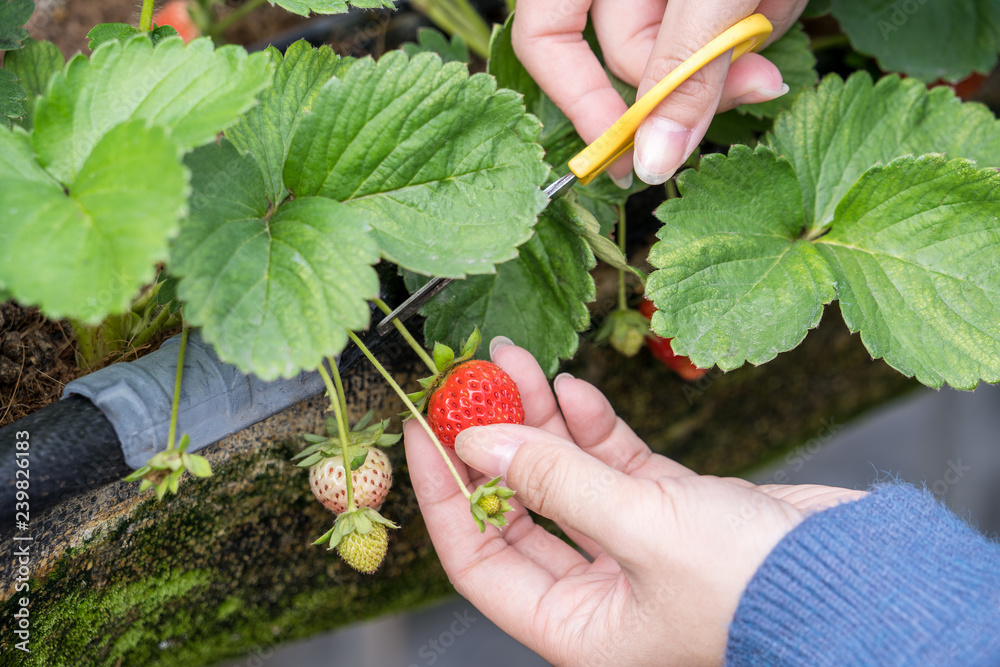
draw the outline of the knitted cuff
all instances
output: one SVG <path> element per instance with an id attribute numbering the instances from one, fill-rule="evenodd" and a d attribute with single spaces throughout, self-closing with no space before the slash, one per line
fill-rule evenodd
<path id="1" fill-rule="evenodd" d="M 746 588 L 730 629 L 727 658 L 728 665 L 849 665 L 854 664 L 905 665 L 1000 664 L 1000 549 L 940 504 L 932 495 L 907 485 L 880 486 L 865 498 L 822 511 L 806 519 L 777 545 Z"/>

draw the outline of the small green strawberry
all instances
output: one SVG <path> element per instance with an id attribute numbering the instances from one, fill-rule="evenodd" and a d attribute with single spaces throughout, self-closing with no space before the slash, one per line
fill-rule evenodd
<path id="1" fill-rule="evenodd" d="M 499 485 L 501 477 L 496 477 L 484 485 L 480 485 L 470 497 L 470 504 L 473 517 L 481 532 L 485 532 L 485 524 L 490 523 L 498 527 L 507 525 L 505 513 L 514 509 L 507 501 L 516 494 L 513 490 Z"/>
<path id="2" fill-rule="evenodd" d="M 361 508 L 339 514 L 333 528 L 313 543 L 316 545 L 328 542 L 328 549 L 336 549 L 341 557 L 349 566 L 362 573 L 373 574 L 381 564 L 387 552 L 388 539 L 387 528 L 399 528 L 396 524 L 381 516 L 377 511 L 370 508 Z"/>
<path id="3" fill-rule="evenodd" d="M 619 309 L 612 312 L 605 320 L 596 332 L 595 341 L 600 342 L 607 341 L 613 349 L 627 357 L 631 357 L 638 353 L 649 334 L 649 322 L 640 312 L 629 309 Z"/>
<path id="4" fill-rule="evenodd" d="M 338 553 L 344 561 L 354 569 L 361 573 L 372 574 L 379 568 L 387 552 L 388 542 L 388 534 L 385 526 L 376 522 L 366 535 L 355 531 L 345 536 L 336 548 Z"/>
<path id="5" fill-rule="evenodd" d="M 477 501 L 477 505 L 485 512 L 488 517 L 496 515 L 501 510 L 501 503 L 499 498 L 494 495 L 489 496 L 484 496 Z"/>

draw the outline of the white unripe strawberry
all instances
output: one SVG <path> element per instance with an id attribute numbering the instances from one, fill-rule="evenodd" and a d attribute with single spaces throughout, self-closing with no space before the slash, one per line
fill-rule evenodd
<path id="1" fill-rule="evenodd" d="M 352 485 L 355 502 L 358 508 L 368 507 L 378 511 L 384 501 L 392 482 L 392 473 L 391 464 L 386 454 L 379 449 L 370 448 L 364 463 L 352 472 Z M 310 468 L 310 488 L 318 500 L 328 509 L 339 514 L 347 511 L 347 499 L 344 467 L 342 457 L 338 455 L 322 459 Z"/>

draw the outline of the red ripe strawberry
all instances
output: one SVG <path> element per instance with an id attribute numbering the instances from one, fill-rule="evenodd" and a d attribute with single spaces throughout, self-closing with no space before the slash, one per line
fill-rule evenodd
<path id="1" fill-rule="evenodd" d="M 189 10 L 189 3 L 185 0 L 170 0 L 154 13 L 153 22 L 156 26 L 168 25 L 174 28 L 186 44 L 200 36 L 200 31 L 194 23 Z"/>
<path id="2" fill-rule="evenodd" d="M 375 448 L 370 448 L 364 463 L 352 472 L 352 487 L 354 499 L 357 507 L 368 507 L 378 511 L 384 501 L 392 482 L 392 470 L 390 461 L 385 453 Z M 338 514 L 346 511 L 347 503 L 344 466 L 342 457 L 338 455 L 325 458 L 311 467 L 310 474 L 310 487 L 317 499 L 330 510 Z"/>
<path id="3" fill-rule="evenodd" d="M 438 389 L 431 395 L 428 406 L 428 421 L 442 444 L 453 448 L 457 434 L 469 427 L 501 423 L 524 424 L 524 410 L 517 386 L 509 375 L 493 363 L 480 360 L 470 360 L 456 366 L 446 377 Z"/>
<path id="4" fill-rule="evenodd" d="M 672 349 L 671 338 L 664 338 L 651 333 L 646 337 L 646 345 L 654 356 L 670 368 L 683 379 L 689 381 L 697 380 L 706 374 L 708 370 L 696 367 L 688 357 L 675 354 Z M 649 320 L 657 309 L 652 302 L 644 298 L 639 307 L 639 312 Z"/>

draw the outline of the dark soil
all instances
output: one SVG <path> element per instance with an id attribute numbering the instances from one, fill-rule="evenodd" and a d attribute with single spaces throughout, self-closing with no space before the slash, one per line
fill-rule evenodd
<path id="1" fill-rule="evenodd" d="M 59 399 L 64 385 L 79 373 L 74 360 L 73 337 L 71 328 L 64 322 L 47 320 L 34 308 L 23 308 L 13 303 L 0 303 L 0 427 L 16 420 L 35 410 Z"/>
<path id="2" fill-rule="evenodd" d="M 34 38 L 53 41 L 67 58 L 80 51 L 87 52 L 87 34 L 97 23 L 110 22 L 122 22 L 137 25 L 141 6 L 141 0 L 104 0 L 100 2 L 81 0 L 36 0 L 36 10 L 26 27 Z M 233 43 L 251 44 L 264 40 L 268 36 L 300 24 L 306 20 L 277 7 L 265 5 L 234 26 L 226 35 L 226 40 Z M 221 10 L 220 16 L 244 3 L 238 0 L 229 0 L 226 8 Z"/>

